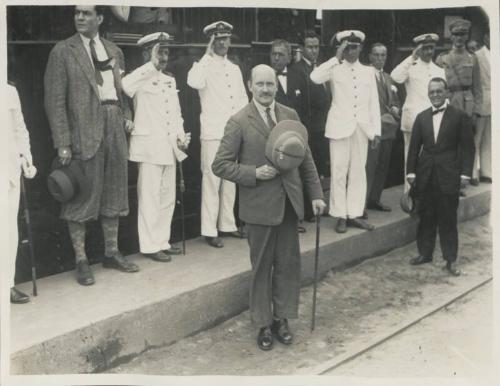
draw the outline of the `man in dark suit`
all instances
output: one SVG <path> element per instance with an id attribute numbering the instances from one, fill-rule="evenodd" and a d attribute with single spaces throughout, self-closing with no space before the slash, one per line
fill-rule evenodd
<path id="1" fill-rule="evenodd" d="M 126 131 L 130 131 L 133 125 L 130 119 L 130 110 L 122 92 L 121 75 L 124 69 L 124 59 L 122 51 L 114 44 L 99 36 L 99 27 L 103 21 L 104 6 L 75 6 L 74 22 L 77 33 L 68 39 L 57 43 L 50 53 L 44 78 L 45 96 L 45 107 L 59 161 L 63 166 L 75 161 L 80 164 L 92 188 L 88 199 L 64 203 L 61 208 L 61 218 L 67 221 L 75 255 L 77 281 L 82 285 L 92 285 L 94 280 L 85 251 L 85 222 L 100 218 L 103 231 L 105 248 L 103 262 L 103 267 L 116 269 L 126 272 L 138 272 L 138 267 L 124 258 L 118 250 L 117 240 L 119 217 L 128 214 L 127 150 Z"/>
<path id="2" fill-rule="evenodd" d="M 418 114 L 413 126 L 407 164 L 407 179 L 410 185 L 415 184 L 417 189 L 420 220 L 417 232 L 417 244 L 419 256 L 411 259 L 409 264 L 416 265 L 432 262 L 437 228 L 439 231 L 440 241 L 443 257 L 446 261 L 446 268 L 450 274 L 456 276 L 460 275 L 460 271 L 456 266 L 458 247 L 457 214 L 460 187 L 470 180 L 472 173 L 474 154 L 474 146 L 472 128 L 472 122 L 466 113 L 449 104 L 446 98 L 448 90 L 447 82 L 442 78 L 432 78 L 428 87 L 428 96 L 433 106 Z"/>
<path id="3" fill-rule="evenodd" d="M 397 90 L 393 83 L 389 74 L 384 71 L 384 67 L 387 59 L 387 47 L 381 43 L 375 43 L 371 46 L 369 56 L 370 62 L 374 69 L 376 78 L 380 105 L 380 113 L 382 121 L 381 126 L 381 134 L 380 141 L 376 147 L 373 143 L 368 149 L 366 168 L 367 182 L 367 197 L 366 208 L 384 211 L 391 211 L 391 208 L 381 202 L 381 197 L 385 184 L 386 178 L 389 168 L 392 146 L 399 125 L 397 121 L 399 120 L 399 103 L 397 95 Z"/>
<path id="4" fill-rule="evenodd" d="M 325 137 L 325 126 L 328 112 L 331 102 L 331 96 L 329 90 L 329 86 L 325 83 L 321 84 L 317 84 L 311 81 L 310 74 L 315 67 L 321 63 L 318 62 L 320 43 L 320 37 L 313 31 L 309 30 L 305 32 L 303 42 L 303 58 L 291 67 L 296 71 L 300 78 L 300 92 L 302 105 L 298 112 L 302 122 L 308 130 L 309 139 L 309 143 L 314 161 L 320 177 L 329 176 L 330 172 L 329 157 L 329 146 L 328 141 Z"/>
<path id="5" fill-rule="evenodd" d="M 288 319 L 297 318 L 300 286 L 300 253 L 297 223 L 304 215 L 303 184 L 307 188 L 315 212 L 321 214 L 325 207 L 320 181 L 309 149 L 307 149 L 305 159 L 299 167 L 280 174 L 265 157 L 265 148 L 267 139 L 276 122 L 284 120 L 299 120 L 298 113 L 275 101 L 277 87 L 275 74 L 272 68 L 266 65 L 258 65 L 252 70 L 249 82 L 249 88 L 253 95 L 253 99 L 247 106 L 231 117 L 226 126 L 224 135 L 212 166 L 213 171 L 217 176 L 237 183 L 240 189 L 239 210 L 240 218 L 247 224 L 252 274 L 250 293 L 250 311 L 252 322 L 260 329 L 257 340 L 259 348 L 269 350 L 273 345 L 273 334 L 281 343 L 288 344 L 292 343 L 292 335 L 288 327 Z"/>

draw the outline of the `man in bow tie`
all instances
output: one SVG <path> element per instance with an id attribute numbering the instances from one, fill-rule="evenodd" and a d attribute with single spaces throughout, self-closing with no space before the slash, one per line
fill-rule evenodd
<path id="1" fill-rule="evenodd" d="M 440 242 L 443 257 L 446 262 L 445 268 L 451 275 L 456 276 L 460 275 L 460 271 L 456 266 L 458 247 L 457 214 L 460 187 L 470 180 L 472 173 L 474 154 L 474 146 L 471 120 L 465 112 L 448 103 L 447 99 L 448 87 L 444 78 L 431 78 L 428 87 L 428 95 L 432 106 L 417 115 L 413 126 L 408 155 L 407 168 L 408 173 L 406 177 L 409 184 L 415 184 L 418 197 L 418 210 L 420 217 L 417 233 L 417 244 L 419 256 L 411 259 L 409 264 L 418 265 L 432 262 L 437 231 L 439 231 Z"/>
<path id="2" fill-rule="evenodd" d="M 50 53 L 44 78 L 45 108 L 52 134 L 52 138 L 61 164 L 66 165 L 75 160 L 80 163 L 92 187 L 91 193 L 87 200 L 64 203 L 61 208 L 61 218 L 67 221 L 75 255 L 77 281 L 82 285 L 94 284 L 94 279 L 85 251 L 85 222 L 100 218 L 104 236 L 104 251 L 103 266 L 126 272 L 136 272 L 139 268 L 121 255 L 117 246 L 119 217 L 128 215 L 127 147 L 126 132 L 132 129 L 129 106 L 122 92 L 121 77 L 124 67 L 124 57 L 122 51 L 114 44 L 100 37 L 99 27 L 103 21 L 104 6 L 79 6 L 75 7 L 74 22 L 77 33 L 68 39 L 57 43 Z"/>

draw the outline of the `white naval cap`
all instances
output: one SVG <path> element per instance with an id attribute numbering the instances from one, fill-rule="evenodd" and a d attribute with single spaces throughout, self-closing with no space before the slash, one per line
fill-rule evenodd
<path id="1" fill-rule="evenodd" d="M 439 41 L 439 37 L 437 34 L 433 33 L 425 33 L 427 34 L 422 34 L 417 36 L 413 38 L 413 42 L 416 44 L 430 45 L 434 45 Z"/>
<path id="2" fill-rule="evenodd" d="M 222 37 L 230 37 L 232 34 L 233 26 L 230 24 L 224 21 L 218 21 L 208 25 L 203 28 L 203 33 L 209 37 L 213 34 L 215 38 Z"/>
<path id="3" fill-rule="evenodd" d="M 341 43 L 345 40 L 347 40 L 348 44 L 351 45 L 360 45 L 365 39 L 365 35 L 362 31 L 356 30 L 346 30 L 337 33 L 336 36 L 337 41 Z"/>
<path id="4" fill-rule="evenodd" d="M 157 32 L 150 34 L 146 35 L 137 41 L 137 45 L 146 48 L 159 42 L 160 46 L 167 46 L 168 42 L 173 40 L 173 36 L 172 38 L 168 33 L 164 32 Z"/>

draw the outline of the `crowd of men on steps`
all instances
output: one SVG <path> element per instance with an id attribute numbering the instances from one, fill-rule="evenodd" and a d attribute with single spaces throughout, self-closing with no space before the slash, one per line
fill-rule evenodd
<path id="1" fill-rule="evenodd" d="M 234 26 L 224 21 L 215 22 L 202 29 L 209 41 L 202 59 L 194 63 L 187 76 L 187 84 L 198 91 L 201 105 L 200 128 L 202 185 L 201 233 L 210 247 L 223 248 L 223 237 L 248 237 L 253 272 L 250 299 L 251 318 L 260 329 L 257 343 L 263 351 L 272 348 L 273 336 L 286 345 L 293 341 L 287 319 L 297 317 L 300 271 L 299 232 L 305 231 L 300 221 L 312 221 L 321 214 L 336 218 L 335 231 L 344 234 L 349 226 L 371 231 L 367 209 L 388 212 L 392 209 L 381 201 L 389 166 L 391 149 L 399 127 L 403 132 L 405 147 L 405 192 L 415 199 L 420 217 L 417 239 L 419 255 L 409 261 L 415 265 L 431 262 L 437 231 L 449 274 L 459 276 L 456 216 L 459 194 L 466 184 L 478 185 L 480 181 L 491 182 L 491 132 L 489 35 L 485 33 L 482 46 L 473 53 L 467 50 L 471 23 L 463 18 L 450 25 L 452 49 L 433 59 L 439 35 L 427 32 L 414 38 L 415 48 L 390 74 L 384 71 L 388 47 L 381 41 L 368 47 L 370 65 L 359 63 L 366 35 L 360 30 L 338 31 L 330 42 L 337 47 L 335 56 L 319 64 L 320 37 L 313 31 L 304 32 L 301 60 L 292 64 L 291 43 L 279 38 L 270 44 L 269 65 L 254 66 L 246 86 L 240 68 L 227 58 Z M 128 215 L 127 161 L 138 163 L 138 229 L 141 255 L 157 262 L 169 262 L 181 249 L 170 244 L 170 228 L 176 200 L 176 165 L 185 159 L 191 136 L 185 131 L 175 77 L 166 71 L 172 38 L 164 31 L 146 35 L 137 42 L 143 53 L 143 65 L 125 75 L 125 59 L 120 47 L 98 35 L 104 15 L 101 6 L 76 6 L 74 15 L 75 35 L 56 44 L 49 56 L 44 79 L 45 108 L 57 152 L 48 181 L 49 192 L 61 203 L 61 218 L 67 222 L 75 257 L 77 282 L 83 286 L 96 283 L 85 252 L 86 221 L 100 219 L 104 238 L 103 267 L 130 273 L 139 271 L 139 266 L 120 253 L 117 240 L 119 217 Z M 14 286 L 17 228 L 21 176 L 32 179 L 36 173 L 16 87 L 8 85 L 10 170 L 9 185 L 11 246 L 8 260 L 11 303 L 27 303 L 30 298 Z M 281 160 L 300 152 L 300 163 L 289 169 L 266 154 L 268 147 L 278 152 Z M 240 189 L 239 214 L 246 231 L 237 228 L 234 213 L 236 186 Z M 330 176 L 330 194 L 328 206 L 323 200 L 322 180 Z M 405 85 L 406 95 L 403 105 L 395 83 Z M 128 98 L 133 100 L 133 115 Z M 247 88 L 253 96 L 249 102 Z"/>

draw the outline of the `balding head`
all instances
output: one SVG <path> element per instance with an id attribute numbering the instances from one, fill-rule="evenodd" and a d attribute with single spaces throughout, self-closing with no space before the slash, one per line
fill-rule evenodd
<path id="1" fill-rule="evenodd" d="M 273 68 L 264 64 L 259 64 L 252 69 L 249 81 L 248 82 L 248 86 L 253 95 L 253 98 L 259 103 L 266 106 L 270 105 L 274 100 L 277 89 L 277 81 L 276 74 Z"/>

